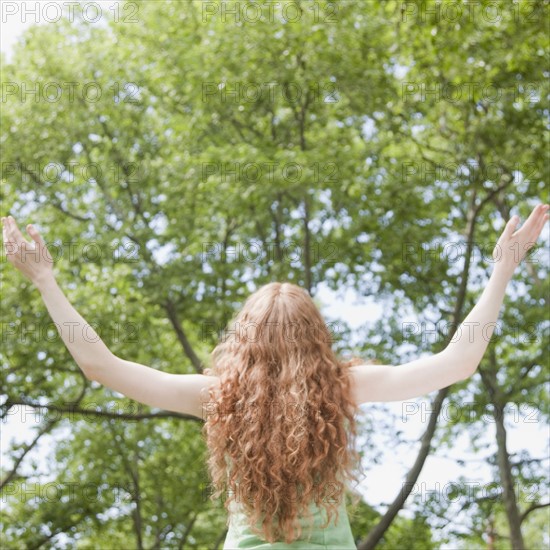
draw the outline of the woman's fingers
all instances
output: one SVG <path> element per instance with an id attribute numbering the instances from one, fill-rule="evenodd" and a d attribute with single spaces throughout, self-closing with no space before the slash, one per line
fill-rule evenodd
<path id="1" fill-rule="evenodd" d="M 7 227 L 5 223 L 3 225 L 3 239 L 4 247 L 6 251 L 6 254 L 9 255 L 13 253 L 14 243 L 10 242 L 9 232 L 9 228 Z"/>
<path id="2" fill-rule="evenodd" d="M 550 207 L 548 204 L 538 204 L 533 210 L 523 225 L 514 233 L 508 233 L 508 225 L 506 228 L 506 233 L 507 237 L 523 234 L 527 237 L 532 237 L 536 239 L 540 233 L 544 224 L 548 219 L 548 215 L 546 213 Z M 516 215 L 509 220 L 511 221 L 507 222 L 515 228 L 520 218 Z"/>
<path id="3" fill-rule="evenodd" d="M 16 223 L 14 218 L 11 215 L 6 218 L 2 218 L 3 226 L 3 239 L 5 243 L 11 245 L 6 250 L 6 254 L 13 254 L 20 250 L 34 246 L 35 245 L 24 238 Z"/>
<path id="4" fill-rule="evenodd" d="M 32 224 L 28 224 L 26 228 L 29 234 L 33 240 L 35 242 L 38 244 L 42 244 L 42 240 L 40 234 Z"/>
<path id="5" fill-rule="evenodd" d="M 539 204 L 533 211 L 528 221 L 530 221 L 528 227 L 530 235 L 529 235 L 534 241 L 538 238 L 546 221 L 548 217 L 546 213 L 548 211 L 549 205 L 545 204 Z"/>
<path id="6" fill-rule="evenodd" d="M 3 226 L 3 241 L 7 259 L 11 262 L 16 261 L 16 255 L 17 251 L 21 249 L 21 244 L 17 242 L 13 234 L 12 224 L 8 218 L 2 218 Z"/>
<path id="7" fill-rule="evenodd" d="M 41 247 L 45 244 L 37 229 L 31 224 L 26 225 L 26 229 L 32 240 L 28 241 L 19 229 L 13 217 L 9 216 L 1 219 L 3 226 L 3 238 L 4 242 L 11 245 L 8 254 L 22 250 L 22 248 L 31 249 L 35 249 L 35 243 Z"/>
<path id="8" fill-rule="evenodd" d="M 12 225 L 10 220 L 9 217 L 2 219 L 3 223 L 3 233 L 6 242 L 9 242 L 14 244 Z"/>
<path id="9" fill-rule="evenodd" d="M 550 208 L 550 205 L 544 205 L 544 208 L 542 209 L 542 213 L 540 221 L 538 228 L 538 231 L 537 236 L 541 232 L 546 222 L 550 219 L 550 214 L 549 216 L 548 212 Z"/>
<path id="10" fill-rule="evenodd" d="M 548 209 L 548 205 L 544 204 L 538 204 L 533 210 L 528 220 L 529 221 L 536 224 L 540 221 L 544 214 L 547 210 Z"/>
<path id="11" fill-rule="evenodd" d="M 12 216 L 8 216 L 6 224 L 7 226 L 7 234 L 16 244 L 20 246 L 23 240 L 23 237 L 17 226 L 15 221 Z"/>
<path id="12" fill-rule="evenodd" d="M 519 216 L 515 215 L 507 222 L 506 228 L 505 226 L 504 236 L 507 238 L 511 237 L 520 220 L 519 221 Z"/>

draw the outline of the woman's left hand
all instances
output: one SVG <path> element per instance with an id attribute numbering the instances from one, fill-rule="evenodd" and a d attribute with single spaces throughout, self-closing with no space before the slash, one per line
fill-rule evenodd
<path id="1" fill-rule="evenodd" d="M 3 229 L 3 241 L 7 259 L 19 271 L 36 285 L 53 276 L 53 260 L 44 242 L 36 228 L 29 224 L 26 228 L 32 239 L 30 242 L 26 240 L 17 225 L 15 219 L 11 216 L 1 218 Z"/>

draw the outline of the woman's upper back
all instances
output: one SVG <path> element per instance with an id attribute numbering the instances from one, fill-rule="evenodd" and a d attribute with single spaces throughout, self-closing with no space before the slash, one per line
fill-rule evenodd
<path id="1" fill-rule="evenodd" d="M 229 528 L 223 549 L 227 550 L 242 549 L 277 549 L 340 550 L 357 550 L 353 537 L 345 504 L 345 499 L 341 497 L 338 507 L 338 520 L 334 516 L 327 527 L 321 528 L 326 523 L 327 513 L 325 508 L 314 503 L 310 504 L 310 509 L 313 515 L 313 522 L 310 530 L 310 519 L 301 515 L 298 520 L 302 528 L 302 533 L 298 540 L 288 544 L 283 542 L 268 543 L 252 532 L 242 508 L 237 502 L 232 501 L 230 505 Z"/>

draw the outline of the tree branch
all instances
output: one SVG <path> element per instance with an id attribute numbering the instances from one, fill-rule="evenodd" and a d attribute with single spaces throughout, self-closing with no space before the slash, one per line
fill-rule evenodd
<path id="1" fill-rule="evenodd" d="M 194 368 L 199 374 L 203 372 L 203 366 L 201 361 L 194 351 L 189 341 L 179 320 L 175 304 L 169 297 L 164 303 L 164 307 L 168 315 L 168 317 L 176 333 L 178 339 L 185 353 L 190 360 Z"/>
<path id="2" fill-rule="evenodd" d="M 197 417 L 170 411 L 163 411 L 155 413 L 116 413 L 100 410 L 87 409 L 70 404 L 63 406 L 52 404 L 45 405 L 31 401 L 21 400 L 14 401 L 10 400 L 10 407 L 14 405 L 24 405 L 32 408 L 58 412 L 64 414 L 73 414 L 91 416 L 99 418 L 108 418 L 124 420 L 141 420 L 155 418 L 177 418 L 186 420 L 190 420 L 198 422 L 203 422 L 203 420 Z"/>
<path id="3" fill-rule="evenodd" d="M 550 506 L 550 502 L 545 502 L 547 503 L 537 503 L 533 504 L 526 509 L 520 516 L 520 523 L 522 523 L 530 513 L 537 509 L 543 508 L 549 506 Z"/>

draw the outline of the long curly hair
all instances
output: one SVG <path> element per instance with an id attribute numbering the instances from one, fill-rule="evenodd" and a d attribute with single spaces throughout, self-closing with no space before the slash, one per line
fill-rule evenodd
<path id="1" fill-rule="evenodd" d="M 211 499 L 216 499 L 226 491 L 224 505 L 230 513 L 232 500 L 244 508 L 252 532 L 271 543 L 282 540 L 288 544 L 303 535 L 297 517 L 303 510 L 311 528 L 313 521 L 309 506 L 313 501 L 327 511 L 326 527 L 334 516 L 338 520 L 338 507 L 346 493 L 346 482 L 358 480 L 359 453 L 355 450 L 357 404 L 353 401 L 348 367 L 357 361 L 342 361 L 334 354 L 332 336 L 320 312 L 307 291 L 292 283 L 273 282 L 263 286 L 250 295 L 242 308 L 230 322 L 212 353 L 212 367 L 204 370 L 205 374 L 220 377 L 220 384 L 208 390 L 209 403 L 203 429 L 209 453 L 207 464 L 213 488 Z"/>

